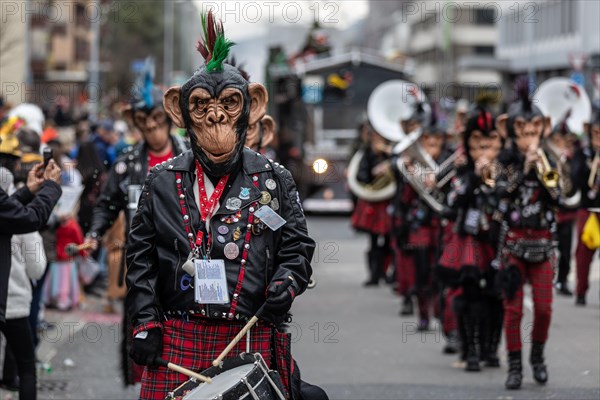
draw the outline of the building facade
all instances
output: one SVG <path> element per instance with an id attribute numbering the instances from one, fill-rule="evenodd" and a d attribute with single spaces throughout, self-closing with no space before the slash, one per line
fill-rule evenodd
<path id="1" fill-rule="evenodd" d="M 593 82 L 594 76 L 600 76 L 600 25 L 598 21 L 600 14 L 600 2 L 581 0 L 554 0 L 550 1 L 521 1 L 503 5 L 502 15 L 498 22 L 499 33 L 498 37 L 497 56 L 507 62 L 505 81 L 510 82 L 516 76 L 533 72 L 537 85 L 550 77 L 559 76 L 573 77 L 579 83 L 583 83 L 589 93 L 598 101 L 600 94 Z"/>

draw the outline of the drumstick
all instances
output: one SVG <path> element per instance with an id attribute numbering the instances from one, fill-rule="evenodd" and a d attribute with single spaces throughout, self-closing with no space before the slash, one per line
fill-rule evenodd
<path id="1" fill-rule="evenodd" d="M 212 363 L 213 366 L 219 366 L 220 364 L 227 355 L 237 344 L 241 339 L 252 327 L 258 320 L 258 318 L 255 314 L 248 322 L 230 343 L 216 359 Z"/>
<path id="2" fill-rule="evenodd" d="M 212 379 L 203 375 L 197 373 L 185 368 L 175 364 L 169 362 L 161 358 L 158 360 L 158 364 L 172 370 L 183 374 L 191 378 L 194 378 L 199 381 L 208 383 L 212 383 Z"/>
<path id="3" fill-rule="evenodd" d="M 266 303 L 260 307 L 255 316 L 252 317 L 248 322 L 223 351 L 212 363 L 213 366 L 219 366 L 220 364 L 227 355 L 247 333 L 258 320 L 258 316 L 261 315 Z M 289 276 L 287 277 L 290 278 L 280 285 L 285 285 L 282 290 L 286 290 L 290 286 L 293 281 L 293 277 Z"/>

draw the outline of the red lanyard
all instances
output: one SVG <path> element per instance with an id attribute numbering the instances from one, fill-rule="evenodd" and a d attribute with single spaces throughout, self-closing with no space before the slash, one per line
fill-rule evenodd
<path id="1" fill-rule="evenodd" d="M 208 199 L 205 186 L 203 169 L 199 162 L 196 159 L 196 167 L 199 191 L 199 201 L 201 221 L 205 223 L 211 217 L 216 206 L 223 192 L 223 190 L 228 179 L 229 175 L 226 175 L 221 178 L 217 184 L 209 200 Z M 199 229 L 196 239 L 196 244 L 199 248 L 202 245 L 203 235 Z M 208 244 L 209 248 L 205 254 L 209 254 L 211 243 L 211 234 L 209 231 L 208 236 Z"/>
<path id="2" fill-rule="evenodd" d="M 209 200 L 207 197 L 204 179 L 204 174 L 203 169 L 198 161 L 196 159 L 197 180 L 198 178 L 200 211 L 202 222 L 206 222 L 212 214 L 216 205 L 222 194 L 229 175 L 223 177 L 219 180 Z"/>

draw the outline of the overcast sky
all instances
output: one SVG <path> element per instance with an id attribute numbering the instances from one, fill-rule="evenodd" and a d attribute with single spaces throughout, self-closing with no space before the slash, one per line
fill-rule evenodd
<path id="1" fill-rule="evenodd" d="M 254 37 L 263 35 L 267 33 L 269 24 L 301 24 L 309 27 L 316 19 L 325 27 L 344 29 L 367 15 L 368 11 L 368 0 L 322 1 L 271 1 L 267 0 L 253 1 L 229 1 L 208 1 L 196 2 L 196 6 L 203 11 L 212 8 L 223 21 L 227 36 L 234 41 L 240 41 Z"/>

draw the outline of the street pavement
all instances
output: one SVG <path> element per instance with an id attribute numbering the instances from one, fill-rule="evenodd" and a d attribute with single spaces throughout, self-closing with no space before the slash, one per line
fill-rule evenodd
<path id="1" fill-rule="evenodd" d="M 488 368 L 478 373 L 465 373 L 455 356 L 442 355 L 443 337 L 435 330 L 425 333 L 416 333 L 416 317 L 399 317 L 399 300 L 387 286 L 365 289 L 361 285 L 366 278 L 365 255 L 368 237 L 351 232 L 348 217 L 309 217 L 309 232 L 318 243 L 313 265 L 317 286 L 299 297 L 293 307 L 294 320 L 290 327 L 293 337 L 292 351 L 299 364 L 304 380 L 322 386 L 333 400 L 387 399 L 600 399 L 600 328 L 599 267 L 597 258 L 593 267 L 592 280 L 587 307 L 575 307 L 573 298 L 555 297 L 553 318 L 546 356 L 549 367 L 549 383 L 542 387 L 533 381 L 528 363 L 529 343 L 524 346 L 524 383 L 521 391 L 505 391 L 506 357 L 502 349 L 501 368 Z M 118 316 L 101 313 L 101 304 L 88 300 L 85 309 L 69 313 L 47 311 L 46 319 L 57 323 L 56 328 L 44 331 L 38 357 L 52 366 L 51 371 L 39 371 L 39 399 L 135 399 L 140 387 L 124 388 L 119 373 L 119 350 L 120 320 Z M 527 309 L 523 324 L 525 335 L 531 332 L 531 310 Z M 9 398 L 6 392 L 0 392 L 0 400 Z M 575 283 L 572 273 L 571 286 Z"/>

